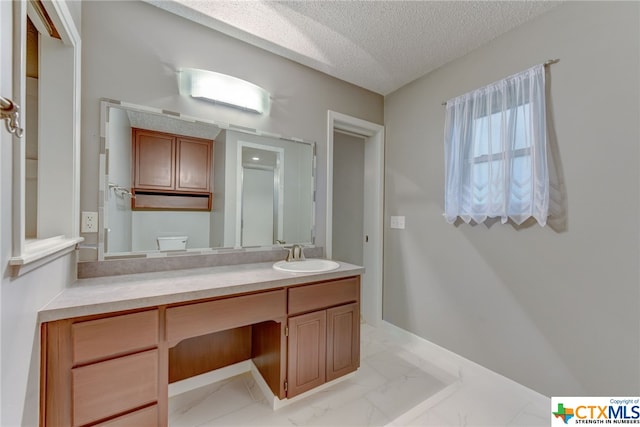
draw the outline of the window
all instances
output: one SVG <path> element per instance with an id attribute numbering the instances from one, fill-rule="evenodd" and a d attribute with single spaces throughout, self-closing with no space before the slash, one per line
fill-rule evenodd
<path id="1" fill-rule="evenodd" d="M 448 102 L 445 129 L 446 186 L 445 193 L 445 218 L 452 224 L 458 217 L 467 222 L 473 221 L 480 223 L 489 218 L 500 218 L 504 224 L 509 218 L 518 225 L 533 216 L 541 225 L 545 225 L 548 212 L 548 181 L 546 147 L 547 143 L 544 74 L 544 66 L 540 65 L 470 93 L 463 95 Z"/>
<path id="2" fill-rule="evenodd" d="M 80 240 L 78 227 L 79 205 L 79 143 L 80 117 L 79 98 L 80 76 L 80 37 L 66 2 L 29 2 L 13 2 L 14 23 L 19 23 L 22 27 L 15 31 L 13 67 L 14 99 L 21 106 L 26 125 L 23 141 L 15 145 L 20 149 L 13 158 L 13 245 L 10 263 L 13 274 L 22 274 L 74 249 Z M 26 50 L 26 56 L 20 56 Z"/>

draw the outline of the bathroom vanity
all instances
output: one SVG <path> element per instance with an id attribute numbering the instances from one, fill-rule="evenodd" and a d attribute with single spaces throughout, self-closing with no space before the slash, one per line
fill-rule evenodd
<path id="1" fill-rule="evenodd" d="M 338 269 L 323 273 L 287 273 L 272 268 L 272 262 L 80 280 L 76 285 L 67 289 L 40 311 L 42 344 L 41 373 L 41 426 L 128 426 L 167 425 L 168 384 L 250 359 L 276 399 L 289 399 L 354 371 L 359 367 L 360 303 L 360 267 L 342 263 Z"/>

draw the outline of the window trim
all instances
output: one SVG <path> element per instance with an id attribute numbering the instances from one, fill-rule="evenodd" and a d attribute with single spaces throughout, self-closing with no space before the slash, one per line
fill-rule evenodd
<path id="1" fill-rule="evenodd" d="M 503 155 L 506 153 L 512 153 L 513 157 L 523 157 L 531 155 L 531 147 L 526 147 L 517 149 L 503 151 L 496 153 L 490 155 L 488 154 L 472 157 L 467 160 L 469 164 L 476 164 L 489 163 L 494 161 L 501 160 Z"/>
<path id="2" fill-rule="evenodd" d="M 64 45 L 73 48 L 72 81 L 73 93 L 71 97 L 72 106 L 68 115 L 62 117 L 62 121 L 71 121 L 71 142 L 60 141 L 68 152 L 72 166 L 71 170 L 63 171 L 72 185 L 71 205 L 64 212 L 68 219 L 63 227 L 64 235 L 38 239 L 26 239 L 25 234 L 25 193 L 26 181 L 25 140 L 13 137 L 14 146 L 12 164 L 13 185 L 12 210 L 13 216 L 12 257 L 8 258 L 12 276 L 17 276 L 25 273 L 73 251 L 78 243 L 84 240 L 79 234 L 80 150 L 80 105 L 81 39 L 70 12 L 64 1 L 48 1 L 42 3 L 52 21 L 58 30 Z M 27 2 L 13 2 L 13 92 L 18 104 L 24 106 L 26 98 L 26 32 Z"/>

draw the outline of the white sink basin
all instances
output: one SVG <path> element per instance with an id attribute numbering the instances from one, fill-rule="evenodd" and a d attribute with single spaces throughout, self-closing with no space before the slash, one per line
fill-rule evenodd
<path id="1" fill-rule="evenodd" d="M 273 268 L 280 271 L 304 273 L 323 272 L 337 269 L 340 265 L 335 261 L 323 259 L 305 259 L 307 260 L 295 261 L 280 261 L 273 264 Z"/>

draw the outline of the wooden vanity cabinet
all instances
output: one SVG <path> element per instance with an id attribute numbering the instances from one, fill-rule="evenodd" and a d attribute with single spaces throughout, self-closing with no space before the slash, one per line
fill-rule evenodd
<path id="1" fill-rule="evenodd" d="M 46 395 L 41 404 L 41 424 L 49 426 L 125 425 L 140 425 L 138 420 L 156 420 L 160 418 L 159 400 L 162 379 L 159 345 L 159 310 L 155 309 L 141 312 L 101 318 L 79 319 L 70 319 L 42 324 L 42 346 L 44 351 L 42 360 L 43 376 L 41 385 Z"/>
<path id="2" fill-rule="evenodd" d="M 288 348 L 288 366 L 287 397 L 290 398 L 354 371 L 359 367 L 360 356 L 359 309 L 360 281 L 358 276 L 345 279 L 291 288 L 289 289 Z"/>
<path id="3" fill-rule="evenodd" d="M 139 310 L 58 320 L 42 324 L 41 395 L 40 426 L 132 426 L 167 426 L 168 383 L 250 359 L 275 396 L 281 399 L 290 398 L 356 370 L 359 366 L 360 346 L 359 304 L 360 277 L 355 276 L 347 278 L 159 306 Z M 238 346 L 230 352 L 229 346 Z"/>
<path id="4" fill-rule="evenodd" d="M 132 199 L 132 209 L 211 210 L 212 140 L 208 140 L 142 129 L 132 128 L 133 188 L 136 197 Z"/>

